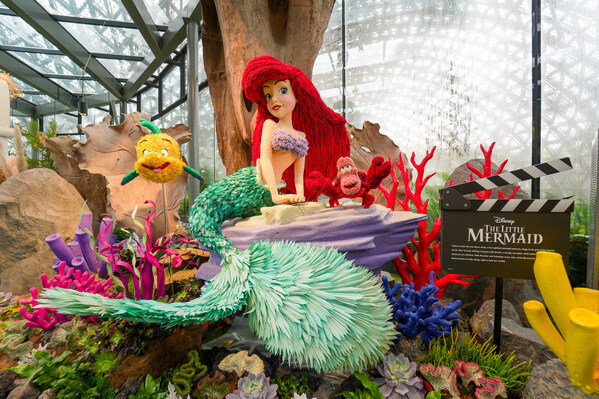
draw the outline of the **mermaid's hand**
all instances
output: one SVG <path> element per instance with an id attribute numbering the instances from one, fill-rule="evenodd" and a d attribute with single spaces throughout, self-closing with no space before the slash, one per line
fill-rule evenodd
<path id="1" fill-rule="evenodd" d="M 304 196 L 299 196 L 296 194 L 286 194 L 282 195 L 276 195 L 272 197 L 272 201 L 276 204 L 289 203 L 296 203 L 305 202 L 306 200 Z"/>

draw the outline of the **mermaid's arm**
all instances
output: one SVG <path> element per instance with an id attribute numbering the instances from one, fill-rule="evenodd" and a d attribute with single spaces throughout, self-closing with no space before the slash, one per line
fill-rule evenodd
<path id="1" fill-rule="evenodd" d="M 296 193 L 302 202 L 305 201 L 304 188 L 304 179 L 305 161 L 305 157 L 297 159 L 294 164 L 294 176 L 296 191 Z"/>

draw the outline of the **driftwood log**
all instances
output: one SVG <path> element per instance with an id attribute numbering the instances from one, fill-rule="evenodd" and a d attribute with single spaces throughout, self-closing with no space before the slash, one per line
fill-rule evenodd
<path id="1" fill-rule="evenodd" d="M 334 0 L 209 0 L 202 1 L 203 23 L 202 38 L 205 69 L 215 113 L 217 138 L 220 155 L 228 175 L 251 164 L 252 119 L 255 113 L 255 106 L 245 99 L 241 85 L 242 73 L 248 62 L 256 56 L 269 55 L 279 58 L 283 62 L 299 67 L 307 76 L 311 77 L 313 66 L 322 44 L 323 36 L 332 12 Z"/>
<path id="2" fill-rule="evenodd" d="M 381 133 L 379 124 L 364 121 L 362 130 L 350 124 L 346 125 L 350 139 L 351 153 L 351 157 L 357 169 L 366 172 L 370 166 L 374 157 L 381 156 L 386 160 L 390 159 L 393 166 L 399 160 L 400 150 L 398 146 L 387 136 Z M 397 190 L 397 196 L 401 201 L 405 196 L 405 190 L 401 174 L 398 168 L 394 167 L 399 183 Z M 375 196 L 375 203 L 387 206 L 387 202 L 383 194 L 380 190 L 374 190 L 370 192 Z M 392 178 L 389 176 L 382 183 L 390 192 L 393 185 Z M 411 168 L 408 160 L 404 153 L 400 153 L 408 170 L 411 182 Z M 402 210 L 396 203 L 395 210 Z"/>

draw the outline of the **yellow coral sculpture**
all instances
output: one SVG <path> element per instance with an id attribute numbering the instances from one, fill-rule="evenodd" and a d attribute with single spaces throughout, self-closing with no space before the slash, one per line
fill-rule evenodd
<path id="1" fill-rule="evenodd" d="M 572 384 L 587 393 L 599 392 L 599 370 L 598 366 L 599 352 L 599 291 L 583 288 L 572 289 L 567 276 L 561 255 L 553 252 L 537 252 L 534 268 L 535 277 L 543 298 L 555 322 L 557 330 L 551 321 L 543 304 L 538 301 L 528 301 L 523 305 L 526 315 L 531 325 L 540 337 L 556 355 L 567 365 Z"/>

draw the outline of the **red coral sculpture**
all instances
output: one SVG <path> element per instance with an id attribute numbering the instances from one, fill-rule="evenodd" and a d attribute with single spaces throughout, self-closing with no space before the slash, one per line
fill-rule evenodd
<path id="1" fill-rule="evenodd" d="M 80 292 L 89 292 L 110 298 L 114 295 L 108 292 L 112 284 L 112 277 L 103 282 L 97 279 L 95 275 L 88 272 L 81 273 L 81 271 L 70 268 L 65 273 L 66 267 L 66 262 L 62 261 L 59 266 L 59 272 L 49 280 L 47 274 L 42 274 L 40 277 L 44 289 L 60 288 L 71 289 L 71 285 L 76 290 Z M 34 309 L 32 314 L 28 310 L 24 305 L 20 310 L 21 315 L 28 321 L 25 325 L 35 328 L 41 328 L 47 331 L 52 330 L 57 324 L 61 324 L 68 321 L 68 317 L 51 308 L 42 308 Z M 29 301 L 20 302 L 25 305 L 37 306 L 38 290 L 34 287 L 29 290 L 33 298 Z M 123 294 L 119 293 L 116 299 L 122 298 Z"/>
<path id="2" fill-rule="evenodd" d="M 483 171 L 482 172 L 473 167 L 469 162 L 465 163 L 468 169 L 478 176 L 478 179 L 500 174 L 508 161 L 507 159 L 503 161 L 495 173 L 492 172 L 492 165 L 491 158 L 493 149 L 495 145 L 494 141 L 489 147 L 487 151 L 481 143 L 480 147 L 484 157 Z M 498 190 L 498 195 L 499 199 L 512 199 L 519 190 L 520 186 L 517 186 L 507 198 L 501 190 Z M 481 199 L 489 199 L 492 193 L 492 189 L 488 189 L 483 192 L 478 192 L 474 194 Z M 470 181 L 474 180 L 473 174 L 470 174 Z M 453 181 L 451 181 L 449 185 L 453 185 Z"/>
<path id="3" fill-rule="evenodd" d="M 468 285 L 467 281 L 460 280 L 465 277 L 475 277 L 461 274 L 448 274 L 438 279 L 438 274 L 441 268 L 439 248 L 440 242 L 434 243 L 432 261 L 429 257 L 429 248 L 435 241 L 439 235 L 442 222 L 436 218 L 433 223 L 432 229 L 428 233 L 428 220 L 421 221 L 417 230 L 417 237 L 411 239 L 412 246 L 406 246 L 402 250 L 405 260 L 398 257 L 393 262 L 396 272 L 400 275 L 403 284 L 414 283 L 416 292 L 429 282 L 429 276 L 431 272 L 435 272 L 434 283 L 439 290 L 436 296 L 441 299 L 448 284 Z M 435 175 L 435 172 L 425 177 L 424 172 L 426 165 L 434 155 L 436 148 L 435 146 L 432 151 L 428 151 L 419 165 L 415 160 L 415 156 L 413 152 L 410 160 L 417 173 L 414 190 L 411 187 L 410 177 L 400 152 L 399 162 L 395 162 L 401 173 L 406 195 L 404 200 L 399 200 L 396 195 L 399 182 L 395 170 L 391 169 L 393 184 L 391 192 L 380 184 L 379 188 L 384 194 L 389 208 L 394 210 L 396 200 L 405 211 L 410 211 L 410 202 L 414 205 L 417 213 L 427 214 L 428 200 L 423 201 L 422 192 L 429 179 Z"/>

